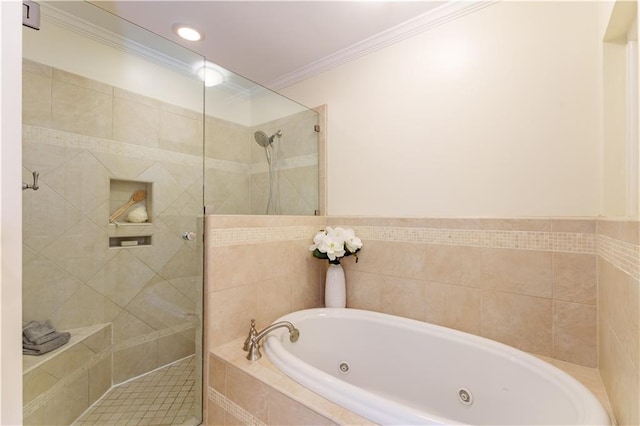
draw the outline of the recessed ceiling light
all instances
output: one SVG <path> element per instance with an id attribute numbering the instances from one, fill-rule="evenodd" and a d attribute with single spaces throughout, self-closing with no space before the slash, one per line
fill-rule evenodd
<path id="1" fill-rule="evenodd" d="M 197 41 L 202 40 L 203 36 L 201 32 L 191 26 L 186 25 L 182 24 L 174 24 L 172 28 L 175 33 L 180 37 L 186 40 L 191 41 Z"/>
<path id="2" fill-rule="evenodd" d="M 220 70 L 212 63 L 206 60 L 205 64 L 198 68 L 196 72 L 198 76 L 204 83 L 205 87 L 210 87 L 215 86 L 224 82 L 224 76 Z"/>

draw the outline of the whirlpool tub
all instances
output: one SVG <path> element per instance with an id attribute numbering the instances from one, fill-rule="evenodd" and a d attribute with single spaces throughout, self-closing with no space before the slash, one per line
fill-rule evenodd
<path id="1" fill-rule="evenodd" d="M 596 397 L 572 377 L 547 363 L 517 349 L 477 336 L 413 320 L 367 311 L 352 309 L 311 309 L 291 313 L 279 319 L 292 322 L 300 331 L 299 341 L 290 343 L 286 329 L 279 329 L 265 340 L 265 353 L 270 361 L 292 379 L 324 397 L 376 423 L 384 425 L 453 424 L 496 425 L 609 425 L 608 416 Z"/>

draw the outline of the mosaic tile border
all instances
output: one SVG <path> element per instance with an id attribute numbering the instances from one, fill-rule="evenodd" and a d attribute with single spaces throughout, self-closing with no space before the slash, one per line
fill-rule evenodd
<path id="1" fill-rule="evenodd" d="M 231 414 L 239 420 L 245 425 L 258 426 L 268 426 L 257 418 L 211 387 L 208 387 L 207 397 L 208 396 L 209 403 L 214 403 L 227 412 Z"/>
<path id="2" fill-rule="evenodd" d="M 217 247 L 233 245 L 250 244 L 295 240 L 308 240 L 310 246 L 313 242 L 313 236 L 323 227 L 309 225 L 303 226 L 258 227 L 250 228 L 227 228 L 223 229 L 217 228 L 207 230 L 209 247 Z"/>
<path id="3" fill-rule="evenodd" d="M 597 246 L 596 234 L 583 233 L 551 232 L 478 230 L 458 229 L 387 227 L 371 226 L 357 226 L 353 228 L 357 236 L 366 243 L 367 240 L 476 247 L 579 253 L 595 254 Z M 318 230 L 317 226 L 287 226 L 281 227 L 210 229 L 209 230 L 209 244 L 213 247 L 220 246 L 292 240 L 308 240 L 311 245 L 313 237 Z"/>
<path id="4" fill-rule="evenodd" d="M 619 269 L 637 280 L 640 280 L 640 245 L 634 244 L 624 241 L 616 239 L 603 235 L 598 235 L 598 255 L 612 264 Z"/>
<path id="5" fill-rule="evenodd" d="M 154 331 L 143 335 L 130 338 L 112 345 L 113 352 L 115 352 L 159 339 L 163 337 L 189 330 L 190 329 L 198 327 L 192 323 L 184 323 L 179 325 Z"/>
<path id="6" fill-rule="evenodd" d="M 199 168 L 203 167 L 201 156 L 154 148 L 109 139 L 71 133 L 53 129 L 29 125 L 23 125 L 23 140 L 29 143 L 44 144 L 66 148 L 88 150 L 92 152 L 116 155 L 132 158 L 160 161 L 170 163 Z M 204 166 L 207 171 L 211 169 L 244 174 L 251 174 L 268 172 L 267 163 L 248 164 L 206 157 Z M 305 167 L 317 166 L 318 160 L 318 154 L 313 154 L 281 159 L 278 163 L 277 170 L 284 170 Z"/>
<path id="7" fill-rule="evenodd" d="M 449 245 L 473 247 L 497 248 L 561 252 L 588 253 L 595 253 L 596 247 L 596 239 L 594 234 L 582 233 L 552 232 L 460 229 L 419 228 L 382 227 L 370 226 L 358 226 L 353 229 L 360 238 L 379 241 L 394 241 L 441 245 Z"/>

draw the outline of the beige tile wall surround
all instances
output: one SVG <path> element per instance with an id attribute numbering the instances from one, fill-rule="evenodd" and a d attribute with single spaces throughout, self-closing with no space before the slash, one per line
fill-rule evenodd
<path id="1" fill-rule="evenodd" d="M 243 338 L 239 338 L 226 344 L 213 348 L 208 358 L 210 368 L 207 383 L 207 403 L 208 409 L 206 425 L 323 425 L 372 425 L 373 423 L 323 398 L 294 381 L 282 373 L 263 356 L 259 361 L 248 361 L 245 357 L 246 353 L 241 350 Z M 569 374 L 585 385 L 598 398 L 611 416 L 611 407 L 597 369 L 585 367 L 545 357 L 539 357 Z"/>
<path id="2" fill-rule="evenodd" d="M 357 264 L 349 260 L 343 262 L 347 274 L 348 292 L 348 306 L 384 312 L 430 322 L 487 337 L 530 352 L 592 367 L 597 365 L 596 268 L 598 240 L 595 220 L 583 218 L 560 219 L 556 218 L 373 218 L 329 217 L 328 224 L 351 226 L 366 245 Z"/>
<path id="3" fill-rule="evenodd" d="M 256 362 L 247 361 L 241 348 L 243 339 L 241 338 L 215 348 L 209 357 L 210 369 L 207 388 L 208 402 L 207 425 L 234 425 L 238 424 L 271 425 L 373 425 L 369 421 L 319 396 L 291 380 L 278 370 L 264 357 Z"/>
<path id="4" fill-rule="evenodd" d="M 323 283 L 324 263 L 313 258 L 308 249 L 316 232 L 324 226 L 325 218 L 309 216 L 230 216 L 216 215 L 207 217 L 206 277 L 207 283 L 207 325 L 208 347 L 213 347 L 236 338 L 246 332 L 250 319 L 255 318 L 259 325 L 268 324 L 286 313 L 304 308 L 321 306 L 323 302 Z"/>
<path id="5" fill-rule="evenodd" d="M 640 424 L 640 222 L 636 220 L 629 220 L 610 218 L 605 218 L 597 221 L 599 242 L 598 271 L 598 299 L 599 369 L 614 412 L 619 424 L 631 425 Z"/>
<path id="6" fill-rule="evenodd" d="M 352 257 L 344 260 L 348 287 L 348 306 L 394 314 L 442 325 L 491 338 L 539 355 L 588 367 L 596 367 L 598 363 L 597 336 L 597 291 L 598 237 L 596 220 L 585 218 L 534 218 L 530 219 L 472 218 L 467 219 L 330 217 L 209 216 L 207 222 L 208 349 L 213 349 L 246 334 L 247 320 L 252 313 L 267 323 L 288 310 L 319 306 L 322 302 L 322 276 L 326 265 L 312 258 L 307 249 L 315 232 L 327 225 L 352 227 L 365 244 L 357 265 Z M 233 411 L 221 414 L 217 408 L 208 410 L 211 418 L 221 422 L 243 416 Z M 209 397 L 225 407 L 228 402 L 217 394 Z M 296 262 L 305 273 L 290 273 L 291 265 Z M 268 314 L 261 312 L 261 304 L 270 304 L 274 312 Z M 292 277 L 301 277 L 292 288 L 283 283 Z M 269 271 L 269 265 L 278 265 L 279 272 Z M 213 369 L 209 380 L 220 380 Z M 282 263 L 279 254 L 290 260 Z M 295 301 L 306 296 L 307 302 Z"/>

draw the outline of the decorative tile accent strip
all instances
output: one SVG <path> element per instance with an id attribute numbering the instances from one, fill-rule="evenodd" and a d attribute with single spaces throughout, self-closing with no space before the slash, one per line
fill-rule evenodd
<path id="1" fill-rule="evenodd" d="M 208 387 L 208 396 L 209 402 L 217 405 L 231 414 L 245 425 L 258 426 L 265 426 L 267 425 L 242 408 L 211 387 Z"/>
<path id="2" fill-rule="evenodd" d="M 201 168 L 202 164 L 202 157 L 200 156 L 165 150 L 101 138 L 65 132 L 53 129 L 23 125 L 23 139 L 27 142 L 68 148 L 89 150 L 98 153 L 103 153 L 135 158 L 166 162 Z M 208 169 L 215 169 L 232 172 L 245 173 L 249 172 L 249 165 L 235 162 L 207 158 L 205 165 Z"/>
<path id="3" fill-rule="evenodd" d="M 611 263 L 619 269 L 636 279 L 640 280 L 640 245 L 634 244 L 602 235 L 598 235 L 598 255 Z"/>
<path id="4" fill-rule="evenodd" d="M 308 154 L 310 155 L 305 155 L 294 157 L 278 159 L 276 167 L 276 170 L 284 170 L 303 167 L 309 167 L 318 165 L 318 154 Z M 260 173 L 264 173 L 268 172 L 268 165 L 265 161 L 261 163 L 255 163 L 251 165 L 251 174 Z"/>
<path id="5" fill-rule="evenodd" d="M 442 245 L 469 246 L 474 247 L 499 248 L 545 251 L 583 253 L 596 253 L 596 239 L 594 234 L 582 233 L 550 232 L 456 229 L 387 227 L 362 226 L 353 228 L 361 240 L 392 241 Z"/>
<path id="6" fill-rule="evenodd" d="M 165 336 L 188 330 L 188 329 L 197 327 L 194 323 L 185 323 L 159 330 L 143 335 L 131 338 L 113 345 L 111 349 L 115 352 L 145 343 L 150 342 Z"/>
<path id="7" fill-rule="evenodd" d="M 46 128 L 27 125 L 23 125 L 23 139 L 28 142 L 68 148 L 89 150 L 93 152 L 117 155 L 128 157 L 173 163 L 195 167 L 202 167 L 202 157 L 178 152 L 159 149 L 107 139 L 77 134 Z M 258 173 L 269 171 L 265 162 L 251 165 L 247 164 L 211 158 L 205 158 L 205 169 L 211 169 L 237 173 Z M 318 161 L 317 154 L 308 155 L 283 159 L 278 162 L 277 170 L 282 170 L 303 167 L 316 166 Z"/>
<path id="8" fill-rule="evenodd" d="M 305 225 L 305 226 L 260 227 L 250 228 L 208 229 L 209 241 L 210 246 L 215 247 L 245 244 L 250 244 L 294 240 L 308 240 L 311 246 L 314 235 L 319 231 L 321 227 Z"/>
<path id="9" fill-rule="evenodd" d="M 354 227 L 356 233 L 366 244 L 366 240 L 406 242 L 414 243 L 512 249 L 581 253 L 595 254 L 597 240 L 595 234 L 583 233 L 481 230 L 426 228 L 381 227 L 370 226 L 358 226 Z M 308 239 L 310 242 L 318 230 L 318 226 L 293 226 L 285 227 L 209 229 L 209 241 L 211 246 L 221 246 L 269 242 L 276 241 Z"/>

